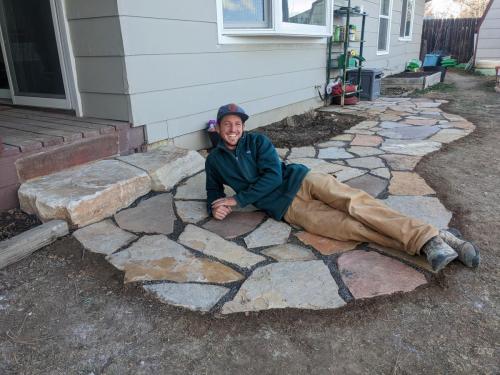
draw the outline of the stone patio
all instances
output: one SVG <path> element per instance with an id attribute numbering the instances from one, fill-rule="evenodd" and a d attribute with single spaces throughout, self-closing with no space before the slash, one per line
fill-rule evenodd
<path id="1" fill-rule="evenodd" d="M 23 209 L 37 214 L 44 220 L 63 218 L 77 229 L 73 234 L 86 250 L 103 254 L 110 263 L 123 272 L 125 283 L 135 283 L 160 301 L 192 310 L 225 314 L 287 308 L 304 309 L 333 309 L 348 305 L 355 300 L 411 291 L 427 283 L 431 272 L 424 259 L 374 245 L 336 241 L 311 234 L 272 219 L 252 207 L 238 210 L 221 223 L 208 217 L 205 208 L 203 158 L 197 153 L 170 148 L 91 165 L 27 183 L 19 190 Z M 354 114 L 367 118 L 344 134 L 308 147 L 279 150 L 280 156 L 288 161 L 303 163 L 313 170 L 330 173 L 351 186 L 368 191 L 393 208 L 443 228 L 447 227 L 452 215 L 435 196 L 435 192 L 412 170 L 423 156 L 472 132 L 476 127 L 461 117 L 444 113 L 438 108 L 442 101 L 402 98 L 382 98 L 373 102 L 363 102 L 353 107 L 325 107 L 323 111 Z M 101 183 L 95 175 L 110 168 L 110 162 L 120 166 Z M 91 182 L 80 180 L 92 176 Z"/>

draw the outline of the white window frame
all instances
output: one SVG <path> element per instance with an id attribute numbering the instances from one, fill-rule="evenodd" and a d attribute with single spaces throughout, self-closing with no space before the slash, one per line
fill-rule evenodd
<path id="1" fill-rule="evenodd" d="M 389 8 L 388 15 L 381 15 L 383 0 L 380 0 L 379 13 L 378 21 L 377 40 L 377 55 L 384 55 L 389 54 L 390 50 L 391 30 L 392 17 L 393 7 L 393 0 L 390 0 L 389 4 Z M 387 48 L 386 50 L 378 50 L 378 42 L 380 30 L 380 20 L 381 18 L 388 19 L 387 40 L 386 42 Z"/>
<path id="2" fill-rule="evenodd" d="M 333 31 L 333 8 L 334 0 L 325 0 L 327 18 L 325 26 L 296 24 L 282 21 L 282 0 L 270 0 L 270 28 L 224 28 L 223 15 L 223 0 L 216 0 L 217 10 L 217 18 L 218 36 L 219 44 L 223 44 L 288 43 L 298 43 L 302 38 L 306 42 L 320 43 L 324 42 L 325 38 L 331 35 Z"/>
<path id="3" fill-rule="evenodd" d="M 405 35 L 401 36 L 401 29 L 400 29 L 400 33 L 399 40 L 404 41 L 411 41 L 412 39 L 413 31 L 413 27 L 415 16 L 415 6 L 416 1 L 414 0 L 412 1 L 413 7 L 411 15 L 410 28 L 409 35 Z M 407 9 L 406 10 L 402 8 L 402 14 L 400 28 L 401 28 L 402 25 L 406 23 L 406 19 Z M 407 8 L 408 6 L 408 1 L 410 1 L 411 0 L 407 0 Z M 404 3 L 402 0 L 402 5 L 403 7 Z M 406 26 L 405 29 L 406 31 Z"/>

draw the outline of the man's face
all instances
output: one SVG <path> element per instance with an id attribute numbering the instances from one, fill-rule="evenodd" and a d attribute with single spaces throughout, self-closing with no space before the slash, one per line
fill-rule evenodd
<path id="1" fill-rule="evenodd" d="M 243 133 L 244 129 L 244 125 L 240 117 L 236 115 L 225 115 L 221 120 L 216 129 L 225 144 L 228 149 L 233 150 L 236 148 L 237 144 Z"/>

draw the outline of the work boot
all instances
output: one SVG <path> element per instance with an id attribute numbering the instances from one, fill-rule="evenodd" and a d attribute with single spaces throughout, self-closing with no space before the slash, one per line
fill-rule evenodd
<path id="1" fill-rule="evenodd" d="M 446 265 L 458 257 L 458 254 L 447 244 L 438 236 L 432 238 L 423 246 L 422 251 L 426 254 L 427 260 L 432 266 L 433 271 L 438 272 L 442 270 Z"/>
<path id="2" fill-rule="evenodd" d="M 452 229 L 448 230 L 442 230 L 439 232 L 439 236 L 443 241 L 454 249 L 458 254 L 458 259 L 464 264 L 468 267 L 474 268 L 478 266 L 480 262 L 480 256 L 479 249 L 472 243 L 468 241 L 465 241 L 460 238 L 461 236 L 459 231 Z"/>

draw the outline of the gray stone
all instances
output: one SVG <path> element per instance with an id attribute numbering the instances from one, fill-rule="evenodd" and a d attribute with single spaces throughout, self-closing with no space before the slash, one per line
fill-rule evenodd
<path id="1" fill-rule="evenodd" d="M 167 145 L 145 153 L 137 153 L 126 156 L 118 157 L 118 159 L 137 167 L 147 172 L 151 178 L 152 182 L 152 189 L 155 191 L 168 191 L 180 181 L 189 176 L 196 174 L 204 169 L 205 159 L 197 152 L 176 147 L 172 145 Z"/>
<path id="2" fill-rule="evenodd" d="M 122 229 L 138 233 L 163 234 L 168 234 L 172 233 L 175 220 L 175 216 L 172 203 L 172 194 L 161 194 L 145 200 L 141 201 L 136 207 L 123 210 L 118 213 L 114 216 L 117 223 Z"/>
<path id="3" fill-rule="evenodd" d="M 180 217 L 183 222 L 188 223 L 196 223 L 208 217 L 206 202 L 200 201 L 175 201 L 176 209 L 177 213 Z"/>
<path id="4" fill-rule="evenodd" d="M 253 230 L 263 221 L 266 216 L 264 212 L 259 211 L 255 212 L 237 212 L 233 211 L 223 220 L 212 219 L 203 225 L 203 228 L 220 236 L 226 239 L 236 238 Z"/>
<path id="5" fill-rule="evenodd" d="M 330 141 L 324 142 L 316 145 L 320 148 L 339 147 L 344 147 L 347 143 L 347 142 L 336 140 L 332 140 Z"/>
<path id="6" fill-rule="evenodd" d="M 241 280 L 245 277 L 232 269 L 218 262 L 203 258 L 195 257 L 193 253 L 186 249 L 181 245 L 169 239 L 163 235 L 146 235 L 126 249 L 107 257 L 108 261 L 120 270 L 125 271 L 125 282 L 164 280 L 179 282 L 195 282 L 224 284 Z"/>
<path id="7" fill-rule="evenodd" d="M 441 129 L 437 126 L 412 126 L 408 127 L 401 127 L 390 129 L 385 129 L 376 133 L 386 138 L 401 139 L 424 139 L 429 137 L 438 132 Z"/>
<path id="8" fill-rule="evenodd" d="M 261 253 L 274 259 L 278 261 L 298 261 L 315 260 L 316 258 L 312 252 L 312 251 L 304 247 L 292 244 L 284 244 L 265 249 Z"/>
<path id="9" fill-rule="evenodd" d="M 316 152 L 315 148 L 311 146 L 306 146 L 308 147 L 295 147 L 291 149 L 291 152 L 289 156 L 290 159 L 296 158 L 315 157 L 316 153 Z"/>
<path id="10" fill-rule="evenodd" d="M 320 172 L 329 174 L 334 173 L 342 169 L 341 165 L 331 163 L 324 160 L 319 159 L 307 158 L 301 158 L 297 159 L 292 159 L 288 162 L 292 163 L 302 164 L 309 168 L 314 172 Z"/>
<path id="11" fill-rule="evenodd" d="M 389 169 L 387 168 L 378 168 L 370 171 L 371 174 L 381 177 L 385 179 L 390 179 L 391 175 L 391 173 Z"/>
<path id="12" fill-rule="evenodd" d="M 385 141 L 380 148 L 385 151 L 389 153 L 409 155 L 418 156 L 422 156 L 440 149 L 441 143 L 437 142 L 420 140 L 391 140 L 393 139 Z"/>
<path id="13" fill-rule="evenodd" d="M 43 221 L 54 219 L 67 220 L 72 227 L 82 227 L 102 220 L 112 215 L 121 209 L 127 207 L 138 198 L 148 193 L 151 189 L 151 179 L 144 171 L 117 160 L 102 160 L 93 163 L 62 171 L 23 183 L 20 187 L 18 192 L 21 208 L 25 212 L 36 215 Z"/>
<path id="14" fill-rule="evenodd" d="M 177 186 L 176 194 L 175 195 L 175 199 L 181 199 L 190 200 L 195 199 L 200 200 L 204 200 L 207 198 L 206 193 L 206 176 L 205 171 L 187 179 L 183 184 Z"/>
<path id="15" fill-rule="evenodd" d="M 93 224 L 77 230 L 72 234 L 82 245 L 87 250 L 95 253 L 99 253 L 107 255 L 111 254 L 135 240 L 137 236 L 131 233 L 125 231 L 116 226 L 111 220 L 106 220 Z"/>
<path id="16" fill-rule="evenodd" d="M 468 133 L 469 132 L 463 130 L 457 129 L 444 129 L 446 130 L 441 130 L 441 131 L 430 138 L 429 140 L 444 143 L 450 143 L 463 137 L 467 135 Z"/>
<path id="17" fill-rule="evenodd" d="M 372 169 L 385 167 L 385 165 L 381 159 L 377 157 L 361 157 L 363 158 L 358 158 L 347 160 L 347 163 L 352 167 L 354 167 Z"/>
<path id="18" fill-rule="evenodd" d="M 211 310 L 217 303 L 230 289 L 221 286 L 193 284 L 179 284 L 167 283 L 165 284 L 159 284 L 143 285 L 143 288 L 147 291 L 151 293 L 162 302 L 172 305 L 186 308 L 191 310 L 207 312 Z"/>
<path id="19" fill-rule="evenodd" d="M 318 158 L 321 159 L 345 159 L 352 158 L 355 156 L 351 154 L 347 152 L 346 152 L 344 148 L 334 147 L 330 147 L 328 148 L 324 148 L 319 150 Z"/>
<path id="20" fill-rule="evenodd" d="M 393 129 L 404 128 L 408 128 L 412 127 L 410 125 L 398 122 L 388 121 L 384 121 L 378 126 L 384 129 Z"/>
<path id="21" fill-rule="evenodd" d="M 442 229 L 447 228 L 452 215 L 441 203 L 438 199 L 433 197 L 413 196 L 391 196 L 388 198 L 381 201 L 395 210 L 412 217 L 419 219 L 436 227 Z"/>
<path id="22" fill-rule="evenodd" d="M 351 147 L 346 150 L 361 157 L 363 157 L 370 156 L 383 154 L 384 152 L 374 147 L 354 146 Z"/>
<path id="23" fill-rule="evenodd" d="M 340 166 L 341 168 L 336 172 L 334 174 L 338 181 L 342 182 L 347 181 L 353 178 L 361 176 L 367 173 L 367 171 L 362 169 L 354 168 L 346 166 Z"/>
<path id="24" fill-rule="evenodd" d="M 243 284 L 233 300 L 223 305 L 222 313 L 227 314 L 239 312 L 254 311 L 282 308 L 321 309 L 334 309 L 346 304 L 339 295 L 337 285 L 332 277 L 328 268 L 322 261 L 305 261 L 303 262 L 280 262 L 257 268 Z"/>
<path id="25" fill-rule="evenodd" d="M 372 196 L 376 197 L 384 191 L 385 191 L 388 185 L 388 180 L 370 175 L 366 173 L 365 175 L 352 179 L 345 183 L 354 188 L 360 189 L 366 192 Z"/>
<path id="26" fill-rule="evenodd" d="M 421 160 L 421 156 L 415 156 L 399 155 L 387 154 L 385 155 L 381 155 L 381 158 L 385 159 L 388 164 L 392 170 L 407 170 L 412 171 L 420 160 Z"/>
<path id="27" fill-rule="evenodd" d="M 374 121 L 367 120 L 363 121 L 353 127 L 351 127 L 351 129 L 360 130 L 365 130 L 370 129 L 378 125 L 379 123 L 378 121 Z"/>
<path id="28" fill-rule="evenodd" d="M 277 221 L 273 219 L 269 219 L 260 226 L 260 227 L 250 234 L 244 238 L 244 240 L 248 248 L 253 248 L 265 246 L 278 245 L 285 243 L 287 241 L 291 231 L 291 227 L 283 222 Z"/>
<path id="29" fill-rule="evenodd" d="M 349 129 L 345 131 L 345 133 L 350 134 L 358 134 L 369 135 L 373 135 L 374 133 L 374 132 L 370 130 L 360 129 L 356 130 L 356 129 L 353 130 Z"/>
<path id="30" fill-rule="evenodd" d="M 199 227 L 189 224 L 181 234 L 179 237 L 178 242 L 186 246 L 199 251 L 207 255 L 212 256 L 230 263 L 232 263 L 244 268 L 249 268 L 260 262 L 265 260 L 265 258 L 261 256 L 248 251 L 244 248 L 232 242 L 228 241 L 217 235 Z"/>

